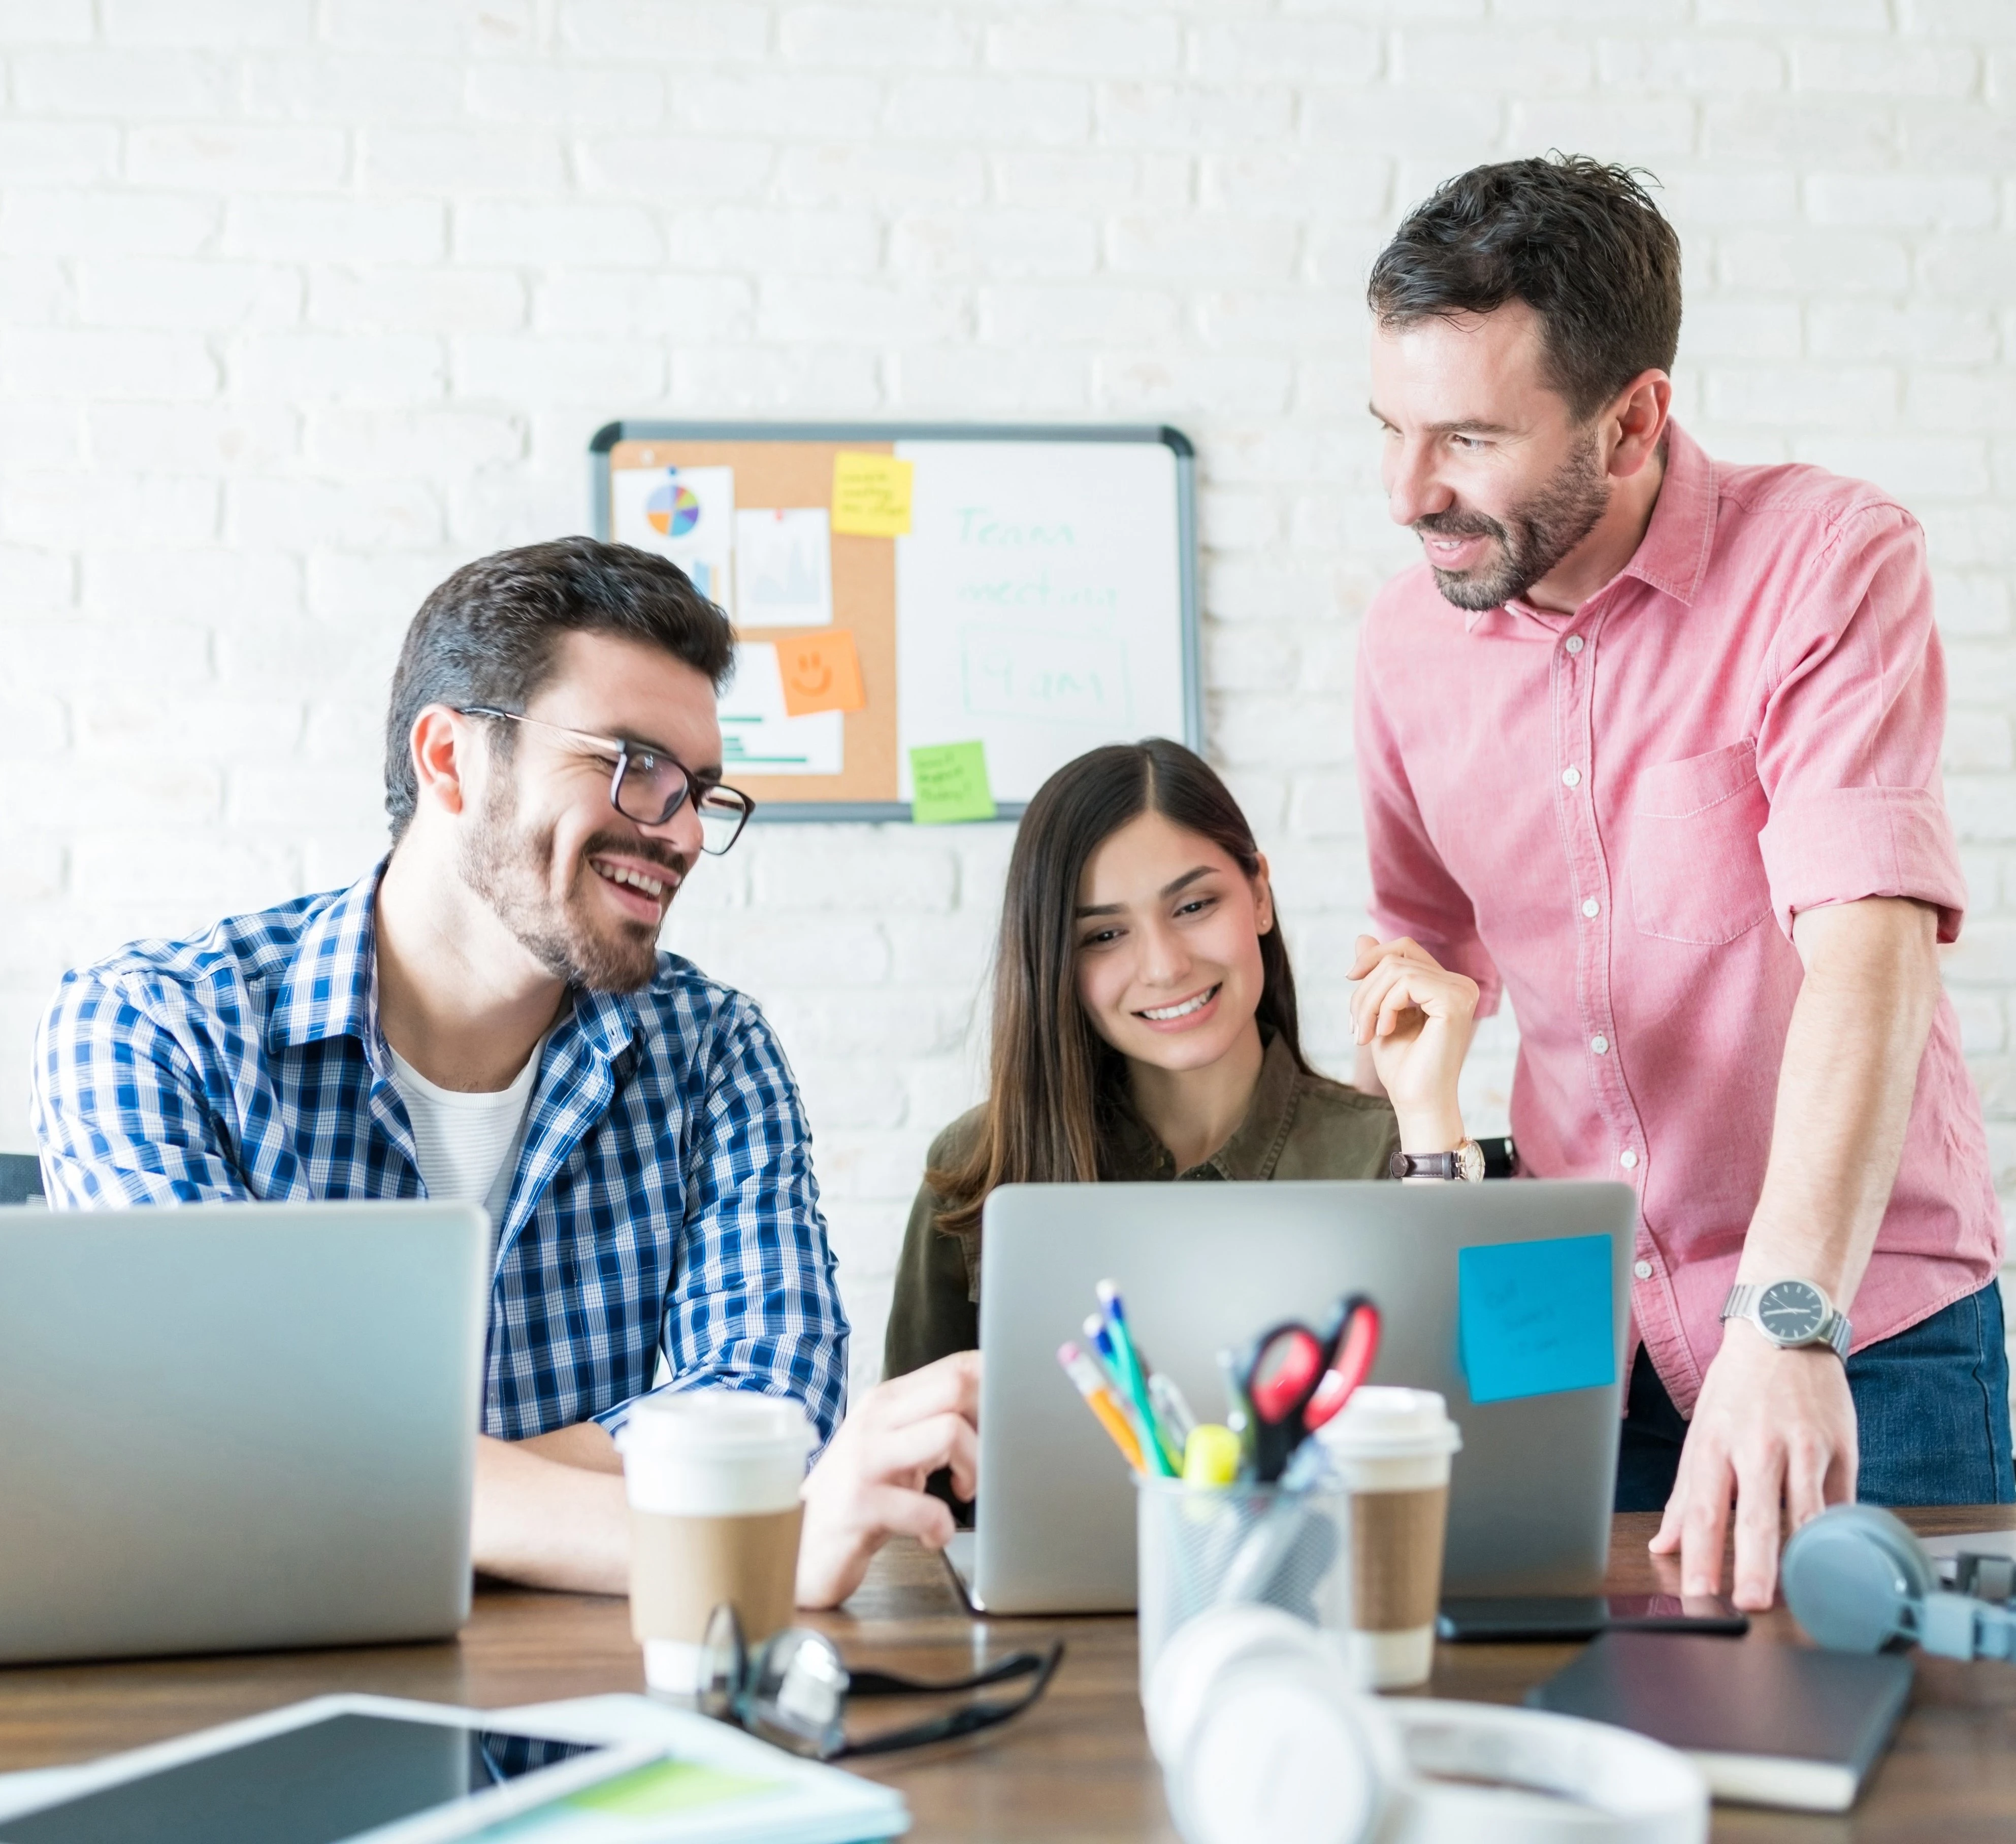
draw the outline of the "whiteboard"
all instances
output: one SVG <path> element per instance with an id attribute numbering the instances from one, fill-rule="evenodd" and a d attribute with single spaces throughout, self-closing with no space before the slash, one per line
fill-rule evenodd
<path id="1" fill-rule="evenodd" d="M 896 540 L 900 798 L 909 799 L 910 748 L 975 739 L 984 742 L 995 800 L 1025 803 L 1057 767 L 1100 743 L 1150 735 L 1182 736 L 1188 731 L 1175 455 L 1165 444 L 897 442 L 896 455 L 914 462 L 911 535 Z"/>
<path id="2" fill-rule="evenodd" d="M 611 536 L 613 498 L 633 491 L 640 458 L 705 491 L 710 473 L 736 520 L 736 555 L 700 563 L 713 584 L 745 591 L 778 574 L 770 556 L 740 555 L 750 540 L 799 541 L 821 523 L 801 511 L 794 538 L 780 510 L 747 513 L 743 505 L 804 507 L 837 448 L 859 442 L 912 464 L 909 530 L 880 542 L 893 552 L 893 569 L 864 575 L 859 538 L 831 541 L 855 547 L 832 581 L 839 612 L 808 607 L 803 624 L 837 623 L 860 631 L 870 708 L 850 715 L 817 764 L 802 764 L 778 800 L 753 778 L 758 819 L 907 819 L 910 817 L 912 748 L 977 741 L 984 746 L 990 789 L 1000 814 L 1013 818 L 1058 767 L 1100 744 L 1164 735 L 1201 746 L 1192 446 L 1178 431 L 1159 427 L 625 422 L 608 425 L 590 445 L 597 535 Z M 881 673 L 869 640 L 878 618 L 894 620 L 890 674 Z M 751 703 L 758 689 L 751 670 L 724 696 Z M 669 537 L 659 548 L 690 570 L 697 566 Z M 617 516 L 617 537 L 636 542 L 637 519 Z M 870 789 L 855 770 L 872 753 L 877 782 Z M 792 490 L 752 492 L 757 484 L 786 480 Z"/>

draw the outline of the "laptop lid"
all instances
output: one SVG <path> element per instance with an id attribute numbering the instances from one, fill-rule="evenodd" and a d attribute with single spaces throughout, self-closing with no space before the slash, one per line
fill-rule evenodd
<path id="1" fill-rule="evenodd" d="M 1636 1198 L 1619 1183 L 1520 1181 L 1479 1185 L 1286 1181 L 1002 1186 L 986 1202 L 982 1242 L 980 1484 L 968 1594 L 993 1613 L 1125 1610 L 1135 1605 L 1135 1496 L 1126 1465 L 1056 1362 L 1059 1343 L 1078 1339 L 1100 1278 L 1119 1283 L 1135 1335 L 1152 1365 L 1174 1377 L 1201 1420 L 1222 1420 L 1226 1406 L 1215 1354 L 1284 1317 L 1313 1319 L 1341 1292 L 1365 1291 L 1381 1306 L 1384 1335 L 1372 1381 L 1439 1390 L 1463 1435 L 1453 1472 L 1443 1589 L 1449 1594 L 1580 1594 L 1599 1591 L 1607 1562 L 1622 1398 Z M 1611 1365 L 1607 1382 L 1474 1401 L 1460 1350 L 1459 1267 L 1475 1278 L 1493 1258 L 1462 1252 L 1590 1237 L 1607 1238 Z M 1548 1254 L 1498 1256 L 1546 1290 Z M 1507 1379 L 1497 1376 L 1478 1393 L 1499 1395 Z M 1543 1361 L 1526 1380 L 1546 1382 Z"/>
<path id="2" fill-rule="evenodd" d="M 428 1637 L 450 1634 L 466 1619 L 470 1594 L 470 1518 L 489 1277 L 490 1225 L 474 1205 L 415 1202 L 227 1204 L 80 1213 L 0 1209 L 0 1663 Z"/>

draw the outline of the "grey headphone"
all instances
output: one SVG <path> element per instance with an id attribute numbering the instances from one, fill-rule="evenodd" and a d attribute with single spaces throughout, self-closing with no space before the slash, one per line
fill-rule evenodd
<path id="1" fill-rule="evenodd" d="M 1943 1587 L 1935 1565 L 1911 1531 L 1892 1513 L 1870 1504 L 1843 1504 L 1830 1508 L 1795 1532 L 1784 1551 L 1780 1571 L 1786 1603 L 1800 1625 L 1823 1648 L 1872 1653 L 1897 1639 L 1917 1642 L 1927 1652 L 1959 1659 L 2016 1657 L 2016 1558 L 1964 1553 L 1958 1559 L 1955 1591 Z"/>

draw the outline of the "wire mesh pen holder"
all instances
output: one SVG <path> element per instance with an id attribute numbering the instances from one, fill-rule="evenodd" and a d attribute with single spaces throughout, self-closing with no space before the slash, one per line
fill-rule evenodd
<path id="1" fill-rule="evenodd" d="M 1344 1642 L 1352 1612 L 1349 1494 L 1340 1490 L 1289 1492 L 1276 1485 L 1247 1484 L 1205 1489 L 1161 1477 L 1137 1476 L 1138 1627 L 1141 1684 L 1144 1691 L 1163 1646 L 1179 1627 L 1215 1605 L 1244 1601 L 1278 1607 Z"/>

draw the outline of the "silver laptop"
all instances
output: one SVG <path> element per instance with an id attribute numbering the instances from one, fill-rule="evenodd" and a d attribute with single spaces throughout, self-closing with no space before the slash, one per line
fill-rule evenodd
<path id="1" fill-rule="evenodd" d="M 489 1275 L 490 1226 L 475 1205 L 420 1203 L 228 1204 L 78 1213 L 0 1210 L 0 1663 L 414 1639 L 450 1635 L 466 1619 L 470 1599 L 470 1519 Z"/>
<path id="2" fill-rule="evenodd" d="M 1582 1594 L 1599 1592 L 1607 1565 L 1622 1398 L 1636 1200 L 1621 1184 L 1518 1181 L 1477 1185 L 1306 1182 L 1002 1186 L 988 1199 L 984 1219 L 981 1337 L 984 1355 L 977 1528 L 957 1537 L 947 1555 L 974 1605 L 997 1614 L 1127 1610 L 1136 1605 L 1135 1495 L 1125 1465 L 1059 1367 L 1057 1346 L 1078 1339 L 1100 1278 L 1119 1283 L 1133 1332 L 1151 1363 L 1177 1381 L 1201 1420 L 1222 1420 L 1226 1406 L 1215 1353 L 1285 1318 L 1316 1319 L 1341 1292 L 1364 1291 L 1381 1307 L 1384 1335 L 1372 1381 L 1439 1390 L 1463 1433 L 1453 1472 L 1443 1591 L 1451 1594 Z M 1602 1237 L 1609 1247 L 1552 1253 L 1608 1265 L 1611 1381 L 1474 1403 L 1460 1347 L 1459 1251 Z M 1477 1263 L 1519 1262 L 1545 1280 L 1548 1251 L 1515 1251 L 1510 1256 L 1473 1256 L 1471 1273 L 1502 1271 Z"/>

